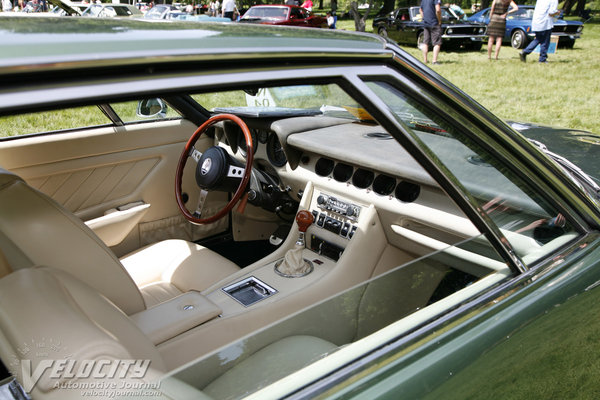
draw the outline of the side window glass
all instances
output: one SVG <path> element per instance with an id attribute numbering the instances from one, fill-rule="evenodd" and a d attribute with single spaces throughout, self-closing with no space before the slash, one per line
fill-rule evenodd
<path id="1" fill-rule="evenodd" d="M 43 133 L 110 124 L 111 122 L 105 114 L 96 106 L 81 107 L 40 112 L 31 113 L 0 117 L 0 137 L 4 138 L 9 137 Z"/>
<path id="2" fill-rule="evenodd" d="M 448 174 L 450 178 L 464 193 L 475 207 L 487 216 L 492 223 L 496 225 L 509 242 L 512 248 L 525 264 L 538 260 L 557 248 L 574 239 L 578 234 L 566 218 L 541 195 L 536 189 L 519 177 L 515 171 L 489 152 L 473 141 L 457 128 L 449 124 L 436 114 L 417 103 L 386 82 L 368 82 L 367 84 L 391 109 L 399 121 L 412 130 L 415 138 L 434 161 Z"/>
<path id="3" fill-rule="evenodd" d="M 124 123 L 134 123 L 144 121 L 152 121 L 168 119 L 176 119 L 181 118 L 180 114 L 161 99 L 155 98 L 150 98 L 137 101 L 133 101 L 109 104 Z"/>

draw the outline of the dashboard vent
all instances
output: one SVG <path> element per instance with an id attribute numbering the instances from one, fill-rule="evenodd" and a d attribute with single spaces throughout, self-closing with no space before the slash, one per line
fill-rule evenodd
<path id="1" fill-rule="evenodd" d="M 392 137 L 389 133 L 383 132 L 372 132 L 364 135 L 364 137 L 374 139 L 383 139 L 387 140 L 388 139 L 392 139 Z"/>

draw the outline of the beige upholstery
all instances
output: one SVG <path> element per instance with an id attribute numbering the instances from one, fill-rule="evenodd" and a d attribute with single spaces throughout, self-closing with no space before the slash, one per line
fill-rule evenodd
<path id="1" fill-rule="evenodd" d="M 240 270 L 238 266 L 214 252 L 208 249 L 193 243 L 181 240 L 166 240 L 143 248 L 122 258 L 121 262 L 141 291 L 148 307 L 190 290 L 202 291 L 214 283 Z M 199 268 L 199 266 L 212 266 L 209 268 Z"/>
<path id="2" fill-rule="evenodd" d="M 217 305 L 199 293 L 194 291 L 189 291 L 153 307 L 130 316 L 132 320 L 152 342 L 153 344 L 157 345 L 218 316 L 222 311 Z"/>
<path id="3" fill-rule="evenodd" d="M 284 377 L 321 358 L 338 349 L 338 347 L 334 344 L 317 337 L 300 335 L 287 337 L 271 344 L 253 354 L 202 389 L 204 393 L 216 399 L 234 399 L 253 392 Z"/>
<path id="4" fill-rule="evenodd" d="M 236 265 L 206 248 L 180 240 L 168 241 L 149 246 L 124 259 L 134 278 L 133 280 L 113 253 L 83 222 L 47 196 L 26 184 L 20 177 L 0 168 L 0 250 L 13 270 L 38 265 L 46 265 L 66 271 L 96 289 L 129 315 L 143 310 L 147 307 L 169 299 L 187 290 L 201 290 L 238 269 Z M 144 286 L 140 291 L 136 283 Z"/>
<path id="5" fill-rule="evenodd" d="M 165 375 L 165 365 L 153 343 L 134 322 L 139 316 L 131 318 L 126 315 L 97 291 L 65 272 L 51 267 L 32 267 L 19 270 L 0 279 L 0 359 L 5 360 L 17 360 L 21 363 L 31 361 L 31 371 L 44 371 L 33 387 L 27 387 L 28 378 L 17 368 L 14 372 L 19 381 L 34 398 L 55 399 L 79 398 L 81 390 L 70 391 L 59 387 L 68 383 L 73 386 L 87 382 L 97 386 L 105 378 L 104 384 L 120 388 L 127 382 L 134 388 L 141 383 L 154 384 L 156 389 L 162 391 L 162 398 L 218 399 L 238 397 L 246 393 L 251 393 L 283 377 L 336 350 L 338 346 L 314 336 L 290 336 L 277 341 L 248 356 L 201 390 L 173 378 L 160 381 Z M 125 360 L 148 361 L 150 370 L 142 376 L 137 375 L 135 369 L 130 368 L 127 375 L 121 369 L 114 376 L 88 377 L 74 377 L 53 368 L 45 369 L 39 366 L 50 360 L 68 360 L 74 362 L 76 367 L 91 362 L 110 362 Z M 180 301 L 174 299 L 170 301 L 177 309 L 182 303 L 199 301 L 183 297 Z M 140 314 L 148 313 L 143 318 L 152 318 L 152 310 L 146 310 Z M 184 297 L 197 296 L 190 292 Z M 117 391 L 125 397 L 123 389 Z"/>
<path id="6" fill-rule="evenodd" d="M 165 366 L 156 348 L 130 320 L 126 315 L 92 288 L 62 271 L 47 267 L 32 267 L 16 271 L 0 280 L 0 352 L 2 360 L 18 360 L 22 363 L 26 360 L 31 362 L 31 371 L 35 371 L 42 360 L 61 360 L 70 359 L 79 362 L 86 360 L 150 360 L 150 368 L 155 371 L 165 371 Z M 32 395 L 50 395 L 58 379 L 50 377 L 53 368 L 49 368 L 35 385 Z M 27 380 L 18 374 L 22 371 L 18 367 L 15 372 L 21 384 L 27 385 Z M 144 378 L 153 379 L 152 374 Z"/>

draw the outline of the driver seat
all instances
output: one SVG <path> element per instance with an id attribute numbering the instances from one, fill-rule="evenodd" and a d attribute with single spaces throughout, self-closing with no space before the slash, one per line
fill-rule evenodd
<path id="1" fill-rule="evenodd" d="M 99 291 L 129 316 L 190 290 L 201 291 L 241 269 L 237 265 L 205 247 L 183 240 L 167 240 L 147 246 L 119 260 L 111 250 L 78 218 L 46 195 L 30 186 L 17 175 L 0 168 L 0 250 L 12 270 L 41 265 L 53 267 L 67 272 Z"/>

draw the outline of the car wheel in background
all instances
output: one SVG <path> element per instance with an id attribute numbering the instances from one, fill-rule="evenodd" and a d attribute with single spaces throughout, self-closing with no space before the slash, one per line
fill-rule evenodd
<path id="1" fill-rule="evenodd" d="M 524 48 L 528 41 L 527 36 L 523 30 L 517 29 L 512 33 L 511 38 L 511 46 L 516 49 L 520 49 Z"/>

